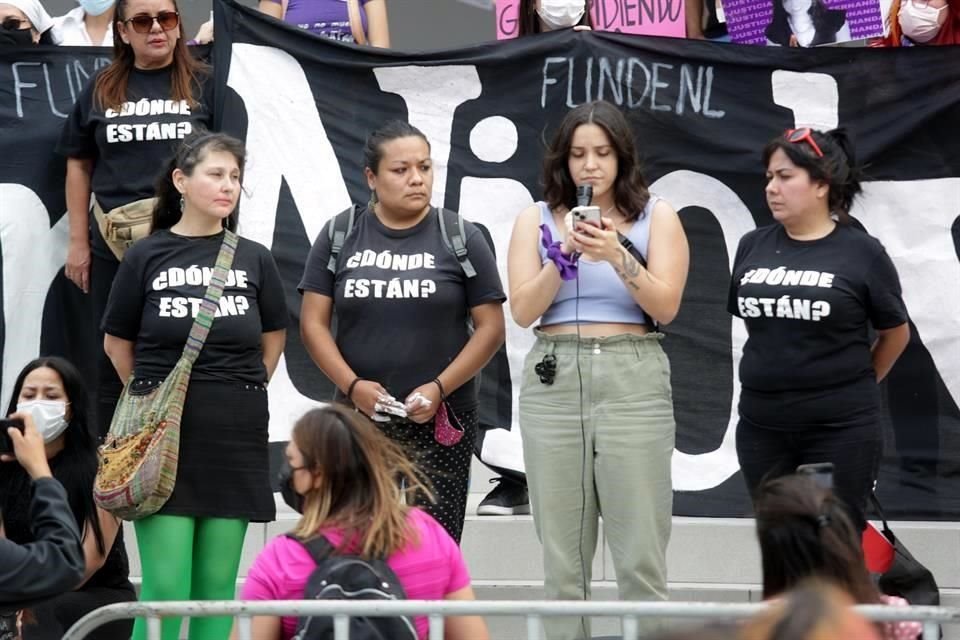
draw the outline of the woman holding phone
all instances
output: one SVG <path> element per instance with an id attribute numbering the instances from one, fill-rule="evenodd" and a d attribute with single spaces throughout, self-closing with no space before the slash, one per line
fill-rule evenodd
<path id="1" fill-rule="evenodd" d="M 537 339 L 524 364 L 520 398 L 520 423 L 533 515 L 544 553 L 545 585 L 547 599 L 587 600 L 601 514 L 613 557 L 621 600 L 664 600 L 667 596 L 665 553 L 670 533 L 672 510 L 671 460 L 675 435 L 669 364 L 654 325 L 672 322 L 678 311 L 688 271 L 688 246 L 679 218 L 668 203 L 650 193 L 640 169 L 633 132 L 622 113 L 611 103 L 596 101 L 571 110 L 561 124 L 544 159 L 544 200 L 523 211 L 515 222 L 508 258 L 511 311 L 516 322 L 525 328 L 539 321 Z M 544 621 L 550 638 L 590 638 L 588 620 L 569 617 Z M 593 209 L 576 208 L 578 186 L 591 186 Z"/>

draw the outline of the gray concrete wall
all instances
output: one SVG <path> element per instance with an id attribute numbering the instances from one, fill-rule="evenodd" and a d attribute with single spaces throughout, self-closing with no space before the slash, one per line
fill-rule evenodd
<path id="1" fill-rule="evenodd" d="M 493 0 L 387 0 L 392 41 L 395 48 L 403 50 L 413 50 L 453 48 L 495 39 L 494 19 L 492 7 Z M 211 9 L 211 0 L 178 0 L 188 34 L 192 37 L 199 25 L 206 19 Z M 42 0 L 52 16 L 61 15 L 76 6 L 75 0 Z M 245 4 L 256 5 L 255 0 L 240 0 Z"/>

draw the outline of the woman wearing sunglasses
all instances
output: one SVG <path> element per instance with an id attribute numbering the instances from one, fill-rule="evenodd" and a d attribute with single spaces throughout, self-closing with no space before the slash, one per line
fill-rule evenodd
<path id="1" fill-rule="evenodd" d="M 833 462 L 835 491 L 849 508 L 855 523 L 863 529 L 865 505 L 877 473 L 882 444 L 879 416 L 879 382 L 886 376 L 909 341 L 908 319 L 897 272 L 881 243 L 853 224 L 849 211 L 861 188 L 853 148 L 843 131 L 821 132 L 798 128 L 770 141 L 762 153 L 766 168 L 766 199 L 775 222 L 744 235 L 733 263 L 728 306 L 730 313 L 744 320 L 748 334 L 740 364 L 741 387 L 736 451 L 748 488 L 753 496 L 763 479 L 792 473 L 799 464 Z"/>
<path id="2" fill-rule="evenodd" d="M 64 275 L 91 298 L 94 327 L 99 326 L 123 250 L 135 239 L 147 234 L 153 208 L 155 180 L 181 140 L 197 128 L 209 128 L 212 110 L 207 68 L 189 54 L 183 38 L 176 0 L 118 0 L 115 10 L 113 62 L 94 76 L 79 96 L 62 132 L 57 152 L 67 157 L 66 198 L 69 220 L 69 243 Z M 101 437 L 106 434 L 122 385 L 107 357 L 100 352 L 97 363 L 96 422 Z M 98 344 L 102 344 L 103 332 L 98 330 Z M 95 196 L 91 213 L 91 191 Z"/>

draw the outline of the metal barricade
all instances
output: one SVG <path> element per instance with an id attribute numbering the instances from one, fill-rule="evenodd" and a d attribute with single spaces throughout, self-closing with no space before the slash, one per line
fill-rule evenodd
<path id="1" fill-rule="evenodd" d="M 713 621 L 746 619 L 763 610 L 767 604 L 742 604 L 686 602 L 514 601 L 344 601 L 313 600 L 309 601 L 211 601 L 122 603 L 105 606 L 84 616 L 66 632 L 61 640 L 84 640 L 92 631 L 109 622 L 137 617 L 147 618 L 147 640 L 160 640 L 161 620 L 165 617 L 196 617 L 229 616 L 238 618 L 239 640 L 251 640 L 251 616 L 333 616 L 335 640 L 349 640 L 349 619 L 353 616 L 427 616 L 429 620 L 429 640 L 443 640 L 445 616 L 521 617 L 526 619 L 528 640 L 539 640 L 541 632 L 541 622 L 544 617 L 615 617 L 621 619 L 623 640 L 639 640 L 638 623 L 639 618 L 656 618 Z M 960 609 L 940 607 L 894 607 L 872 605 L 854 607 L 858 612 L 873 621 L 920 621 L 923 625 L 923 640 L 939 640 L 939 623 L 960 622 Z"/>

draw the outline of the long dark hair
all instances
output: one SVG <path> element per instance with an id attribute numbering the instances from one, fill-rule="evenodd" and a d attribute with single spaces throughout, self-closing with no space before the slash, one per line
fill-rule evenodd
<path id="1" fill-rule="evenodd" d="M 822 182 L 829 187 L 828 206 L 831 212 L 837 216 L 839 222 L 848 225 L 851 221 L 849 211 L 857 195 L 862 191 L 861 181 L 862 174 L 856 162 L 855 149 L 844 129 L 836 129 L 826 132 L 812 130 L 811 135 L 824 156 L 818 156 L 807 141 L 790 142 L 786 133 L 771 140 L 764 149 L 762 158 L 764 167 L 768 166 L 771 157 L 776 150 L 782 150 L 794 165 L 806 171 L 812 180 Z"/>
<path id="2" fill-rule="evenodd" d="M 755 501 L 757 535 L 760 547 L 763 573 L 763 595 L 765 599 L 778 596 L 808 579 L 821 579 L 829 581 L 844 589 L 859 605 L 880 603 L 879 594 L 870 577 L 864 561 L 859 532 L 848 515 L 845 507 L 833 492 L 820 487 L 809 476 L 791 475 L 766 481 L 758 489 Z"/>
<path id="3" fill-rule="evenodd" d="M 94 87 L 94 104 L 101 109 L 120 107 L 128 98 L 127 93 L 128 84 L 131 73 L 135 67 L 135 56 L 131 46 L 123 42 L 118 25 L 127 19 L 127 0 L 117 0 L 112 28 L 113 32 L 113 61 L 97 75 Z M 196 95 L 200 86 L 202 78 L 210 73 L 209 66 L 193 57 L 185 43 L 182 16 L 176 0 L 171 0 L 175 9 L 181 18 L 181 22 L 177 26 L 180 36 L 174 44 L 170 96 L 174 100 L 186 100 L 189 105 L 193 106 L 197 105 Z"/>
<path id="4" fill-rule="evenodd" d="M 65 359 L 58 357 L 42 357 L 31 361 L 22 369 L 14 384 L 7 414 L 15 412 L 25 379 L 34 370 L 45 367 L 54 370 L 60 377 L 69 406 L 70 420 L 64 435 L 64 449 L 57 455 L 53 470 L 54 475 L 66 489 L 71 510 L 82 533 L 88 525 L 94 536 L 98 551 L 102 556 L 107 552 L 93 495 L 93 486 L 98 464 L 98 459 L 95 441 L 90 431 L 88 401 L 88 393 L 82 376 L 75 366 Z M 11 521 L 14 514 L 29 526 L 29 502 L 31 479 L 19 464 L 1 464 L 0 469 L 0 500 L 5 521 Z"/>
<path id="5" fill-rule="evenodd" d="M 518 9 L 518 36 L 522 36 L 538 34 L 543 32 L 540 19 L 536 11 L 536 0 L 521 0 Z M 584 0 L 584 14 L 577 26 L 588 26 L 592 29 L 594 26 L 592 19 L 591 12 L 592 0 Z"/>
<path id="6" fill-rule="evenodd" d="M 545 154 L 543 179 L 544 199 L 552 210 L 561 207 L 572 208 L 576 202 L 576 185 L 569 173 L 569 156 L 573 137 L 577 128 L 586 124 L 594 124 L 603 129 L 617 155 L 618 175 L 613 185 L 614 201 L 617 207 L 625 216 L 627 221 L 634 221 L 642 214 L 650 198 L 647 182 L 642 173 L 632 129 L 621 111 L 611 103 L 602 100 L 583 104 L 567 113 Z"/>
<path id="7" fill-rule="evenodd" d="M 174 185 L 172 175 L 174 170 L 179 168 L 186 175 L 191 176 L 197 165 L 202 162 L 209 152 L 228 152 L 236 158 L 241 175 L 241 183 L 245 164 L 246 152 L 244 144 L 239 140 L 223 133 L 214 133 L 198 130 L 183 140 L 174 155 L 163 170 L 158 179 L 155 192 L 157 199 L 153 214 L 151 233 L 164 229 L 168 229 L 177 223 L 183 214 L 180 204 L 181 195 Z M 236 230 L 239 205 L 223 222 L 223 226 L 232 231 Z"/>
<path id="8" fill-rule="evenodd" d="M 430 496 L 425 480 L 397 445 L 383 434 L 368 418 L 351 409 L 337 404 L 309 411 L 297 421 L 292 430 L 291 438 L 303 456 L 303 467 L 319 480 L 319 485 L 304 495 L 303 516 L 293 532 L 304 539 L 315 536 L 321 528 L 332 526 L 343 528 L 344 534 L 342 547 L 356 547 L 364 557 L 388 556 L 415 539 L 416 534 L 407 521 L 408 508 L 401 503 L 401 494 L 411 498 L 418 492 Z M 403 491 L 398 487 L 400 478 L 406 482 Z"/>

